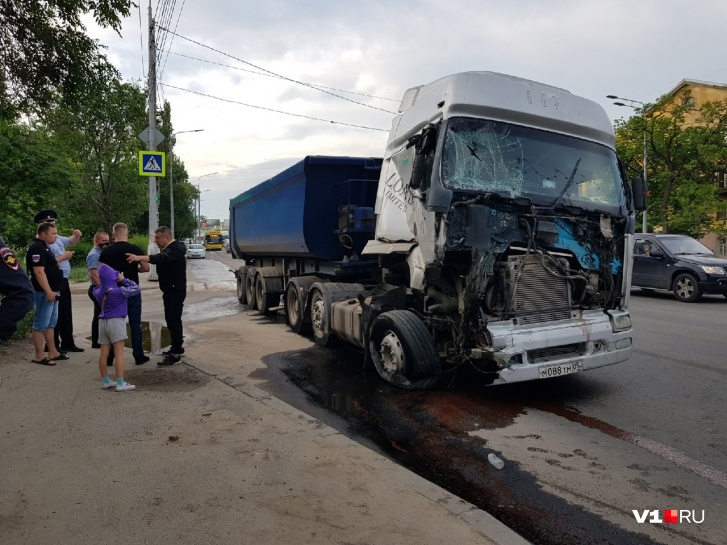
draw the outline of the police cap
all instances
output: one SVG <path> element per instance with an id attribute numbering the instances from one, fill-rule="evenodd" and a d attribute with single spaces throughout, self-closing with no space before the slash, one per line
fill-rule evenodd
<path id="1" fill-rule="evenodd" d="M 57 212 L 51 209 L 46 209 L 48 210 L 43 210 L 38 213 L 34 218 L 34 222 L 37 224 L 42 223 L 46 221 L 55 221 L 57 218 Z"/>

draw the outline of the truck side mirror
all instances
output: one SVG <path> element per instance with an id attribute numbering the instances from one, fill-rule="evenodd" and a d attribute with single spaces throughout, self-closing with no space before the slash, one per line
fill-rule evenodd
<path id="1" fill-rule="evenodd" d="M 435 126 L 429 125 L 422 132 L 419 138 L 410 138 L 408 148 L 412 144 L 415 146 L 416 152 L 413 163 L 411 179 L 409 184 L 411 188 L 418 189 L 422 184 L 426 175 L 427 157 L 436 147 L 437 132 Z"/>
<path id="2" fill-rule="evenodd" d="M 632 195 L 635 211 L 644 211 L 647 207 L 647 194 L 646 183 L 642 177 L 631 179 L 631 185 Z"/>

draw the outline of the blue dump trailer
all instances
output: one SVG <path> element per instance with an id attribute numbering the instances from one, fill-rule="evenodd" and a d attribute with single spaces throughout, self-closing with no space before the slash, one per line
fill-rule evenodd
<path id="1" fill-rule="evenodd" d="M 277 310 L 282 300 L 287 323 L 297 333 L 311 332 L 316 342 L 326 347 L 340 340 L 363 350 L 365 364 L 372 364 L 383 379 L 403 388 L 431 388 L 463 366 L 475 366 L 488 384 L 546 379 L 622 362 L 631 353 L 633 332 L 629 310 L 635 213 L 646 206 L 643 179 L 627 180 L 615 149 L 615 135 L 610 121 L 600 105 L 553 86 L 492 72 L 467 72 L 409 89 L 404 95 L 381 159 L 311 156 L 230 201 L 230 250 L 245 263 L 236 270 L 238 300 L 264 313 Z"/>
<path id="2" fill-rule="evenodd" d="M 238 299 L 265 313 L 278 306 L 286 282 L 293 277 L 311 283 L 320 277 L 349 281 L 373 279 L 379 270 L 376 261 L 361 261 L 360 256 L 366 243 L 373 238 L 375 230 L 374 209 L 382 159 L 372 158 L 309 156 L 281 173 L 232 199 L 230 205 L 230 249 L 234 258 L 244 259 L 249 265 L 240 268 L 236 273 L 238 281 Z"/>

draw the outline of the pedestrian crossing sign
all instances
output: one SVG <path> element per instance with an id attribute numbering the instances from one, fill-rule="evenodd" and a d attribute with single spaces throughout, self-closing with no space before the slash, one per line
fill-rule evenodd
<path id="1" fill-rule="evenodd" d="M 139 176 L 152 176 L 165 177 L 165 152 L 147 151 L 139 151 Z"/>

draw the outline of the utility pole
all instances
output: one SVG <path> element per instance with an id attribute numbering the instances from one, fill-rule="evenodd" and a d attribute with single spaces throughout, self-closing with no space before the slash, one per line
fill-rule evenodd
<path id="1" fill-rule="evenodd" d="M 645 103 L 637 100 L 621 97 L 614 95 L 607 95 L 605 98 L 629 101 L 630 105 L 622 102 L 613 102 L 614 105 L 631 108 L 635 110 L 639 111 L 644 123 L 643 136 L 643 176 L 644 186 L 647 187 L 647 161 L 648 157 L 647 138 L 647 127 L 648 129 L 645 107 Z M 648 233 L 647 218 L 647 210 L 642 211 L 642 233 Z M 641 104 L 640 108 L 633 104 Z"/>
<path id="2" fill-rule="evenodd" d="M 148 15 L 148 41 L 149 55 L 148 90 L 149 94 L 148 98 L 149 138 L 149 151 L 156 151 L 156 47 L 155 40 L 154 21 L 152 15 L 151 0 L 149 0 Z M 155 242 L 155 231 L 158 227 L 157 176 L 150 176 L 148 184 L 149 200 L 149 233 L 148 254 L 150 255 L 158 253 L 158 248 Z M 151 265 L 149 280 L 154 281 L 158 280 L 155 266 Z"/>

